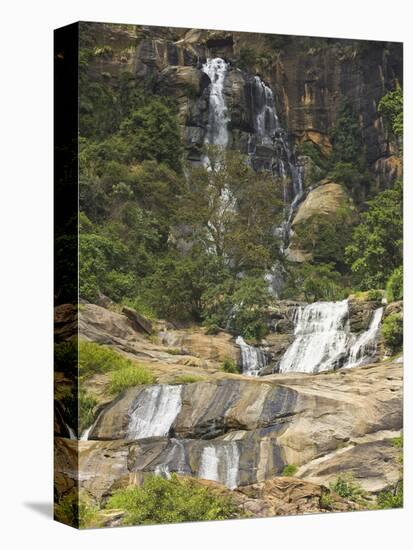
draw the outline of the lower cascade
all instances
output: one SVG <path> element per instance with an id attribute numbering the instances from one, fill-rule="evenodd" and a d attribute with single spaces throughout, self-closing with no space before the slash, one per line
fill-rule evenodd
<path id="1" fill-rule="evenodd" d="M 350 350 L 348 362 L 345 366 L 348 368 L 360 365 L 366 362 L 370 359 L 374 357 L 377 347 L 377 341 L 380 325 L 384 310 L 384 308 L 382 307 L 375 310 L 368 330 L 362 333 L 356 340 L 351 347 Z"/>
<path id="2" fill-rule="evenodd" d="M 363 364 L 373 359 L 375 354 L 380 323 L 384 308 L 378 308 L 373 313 L 369 328 L 358 336 L 350 333 L 348 300 L 334 302 L 317 302 L 297 309 L 295 317 L 295 339 L 281 359 L 279 369 L 280 373 L 293 372 L 315 373 L 338 368 L 349 368 Z"/>
<path id="3" fill-rule="evenodd" d="M 140 393 L 135 407 L 130 413 L 130 419 L 127 432 L 127 438 L 134 440 L 150 437 L 158 437 L 168 435 L 170 429 L 181 409 L 182 404 L 181 397 L 182 385 L 155 385 L 145 389 Z"/>
<path id="4" fill-rule="evenodd" d="M 238 336 L 236 340 L 236 344 L 240 346 L 241 351 L 242 369 L 242 373 L 251 376 L 257 376 L 263 367 L 264 368 L 266 365 L 266 357 L 264 351 L 258 347 L 248 345 L 242 337 Z"/>
<path id="5" fill-rule="evenodd" d="M 202 453 L 198 475 L 199 478 L 220 482 L 231 489 L 237 488 L 238 482 L 239 461 L 240 457 L 237 444 L 234 442 L 229 442 L 223 444 L 218 447 L 213 445 L 209 445 L 205 447 Z"/>

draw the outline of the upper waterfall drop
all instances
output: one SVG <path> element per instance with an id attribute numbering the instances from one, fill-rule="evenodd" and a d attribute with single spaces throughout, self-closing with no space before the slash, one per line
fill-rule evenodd
<path id="1" fill-rule="evenodd" d="M 208 58 L 201 70 L 208 75 L 211 81 L 209 99 L 209 107 L 207 133 L 205 139 L 206 144 L 216 145 L 225 148 L 228 143 L 228 131 L 227 127 L 229 119 L 224 96 L 224 87 L 225 79 L 228 68 L 228 64 L 221 58 Z"/>
<path id="2" fill-rule="evenodd" d="M 182 385 L 155 385 L 150 387 L 143 389 L 129 414 L 130 418 L 127 433 L 127 438 L 133 440 L 151 437 L 167 436 L 170 429 L 181 409 L 182 403 L 181 397 Z"/>

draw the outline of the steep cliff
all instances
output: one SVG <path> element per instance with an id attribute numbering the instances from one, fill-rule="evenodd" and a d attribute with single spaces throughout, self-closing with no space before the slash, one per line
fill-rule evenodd
<path id="1" fill-rule="evenodd" d="M 398 151 L 397 145 L 389 136 L 377 111 L 378 102 L 387 91 L 402 83 L 402 44 L 393 43 L 300 37 L 233 32 L 113 25 L 100 25 L 88 24 L 84 29 L 80 45 L 95 52 L 89 66 L 90 74 L 114 87 L 119 86 L 120 78 L 129 78 L 129 86 L 143 86 L 153 91 L 165 91 L 178 101 L 181 125 L 186 144 L 188 157 L 193 160 L 199 159 L 208 124 L 207 102 L 210 79 L 202 68 L 207 58 L 222 57 L 229 65 L 224 88 L 229 120 L 230 145 L 246 153 L 258 134 L 254 119 L 263 102 L 262 83 L 269 85 L 274 93 L 274 105 L 291 146 L 306 142 L 315 143 L 326 157 L 331 153 L 331 137 L 343 101 L 348 99 L 356 115 L 362 135 L 368 165 L 376 175 L 378 186 L 387 186 L 389 181 L 401 172 L 400 163 L 395 156 Z M 260 165 L 269 165 L 271 153 L 264 148 L 256 154 Z"/>

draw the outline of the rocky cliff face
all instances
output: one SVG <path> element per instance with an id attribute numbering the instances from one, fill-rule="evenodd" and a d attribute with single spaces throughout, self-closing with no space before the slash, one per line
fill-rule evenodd
<path id="1" fill-rule="evenodd" d="M 390 141 L 377 110 L 378 101 L 386 92 L 402 81 L 401 43 L 368 43 L 352 40 L 330 39 L 315 39 L 236 32 L 142 27 L 126 28 L 121 25 L 89 25 L 88 37 L 92 35 L 98 54 L 90 69 L 96 79 L 102 78 L 117 87 L 122 73 L 155 91 L 165 91 L 178 101 L 181 124 L 189 159 L 199 160 L 207 131 L 208 117 L 207 104 L 211 80 L 201 68 L 208 57 L 221 57 L 229 64 L 224 89 L 229 121 L 229 145 L 247 153 L 257 138 L 256 116 L 263 109 L 263 83 L 272 89 L 275 110 L 292 146 L 305 141 L 314 142 L 327 157 L 331 150 L 331 136 L 343 99 L 349 100 L 359 120 L 368 163 L 377 176 L 378 186 L 385 185 L 401 171 L 400 162 L 396 159 L 397 145 Z M 259 143 L 256 155 L 258 166 L 269 166 L 272 153 Z"/>
<path id="2" fill-rule="evenodd" d="M 290 374 L 255 377 L 227 374 L 220 369 L 221 358 L 240 353 L 233 337 L 225 333 L 207 337 L 199 331 L 160 326 L 160 339 L 156 342 L 135 327 L 130 318 L 94 305 L 84 304 L 79 312 L 82 338 L 108 345 L 147 366 L 158 378 L 158 384 L 129 388 L 114 398 L 106 391 L 107 375 L 94 375 L 85 387 L 98 401 L 94 422 L 88 434 L 88 440 L 72 441 L 68 438 L 64 409 L 56 415 L 56 453 L 57 489 L 60 495 L 67 494 L 79 482 L 81 489 L 95 500 L 105 499 L 115 488 L 142 481 L 145 474 L 168 475 L 173 472 L 211 480 L 254 499 L 251 509 L 274 510 L 266 500 L 275 499 L 286 514 L 285 499 L 274 495 L 287 494 L 276 479 L 287 465 L 294 464 L 298 469 L 296 477 L 304 481 L 294 500 L 297 511 L 306 511 L 299 502 L 303 491 L 312 491 L 313 504 L 307 511 L 314 511 L 322 493 L 321 484 L 327 484 L 344 472 L 351 473 L 367 491 L 376 492 L 395 483 L 399 475 L 399 455 L 391 441 L 402 429 L 402 364 L 390 362 L 316 375 Z M 287 332 L 292 330 L 289 318 L 297 304 L 281 302 L 271 315 Z M 178 373 L 202 375 L 199 382 L 170 384 Z M 170 353 L 170 337 L 176 345 L 186 345 L 188 349 L 178 348 L 179 352 Z M 57 314 L 60 319 L 68 315 L 70 307 L 62 306 Z M 361 328 L 360 306 L 353 320 Z M 79 452 L 79 479 L 76 470 L 78 448 Z M 265 494 L 265 504 L 259 499 Z"/>

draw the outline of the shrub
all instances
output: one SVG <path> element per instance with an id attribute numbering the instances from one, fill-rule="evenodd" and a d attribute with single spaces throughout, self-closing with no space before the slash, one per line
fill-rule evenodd
<path id="1" fill-rule="evenodd" d="M 210 324 L 206 324 L 205 334 L 208 335 L 217 335 L 221 330 L 217 324 L 212 323 Z"/>
<path id="2" fill-rule="evenodd" d="M 385 343 L 390 349 L 394 354 L 402 349 L 403 341 L 403 319 L 401 313 L 393 313 L 386 317 L 383 322 L 381 332 L 384 339 Z"/>
<path id="3" fill-rule="evenodd" d="M 323 509 L 328 510 L 332 510 L 333 507 L 332 498 L 330 493 L 322 493 L 321 497 L 320 498 L 320 507 Z"/>
<path id="4" fill-rule="evenodd" d="M 382 292 L 379 290 L 372 289 L 367 292 L 367 296 L 366 297 L 368 301 L 381 301 L 382 299 Z"/>
<path id="5" fill-rule="evenodd" d="M 79 435 L 86 429 L 91 426 L 94 420 L 94 414 L 95 408 L 98 403 L 96 399 L 85 391 L 82 387 L 79 392 L 78 413 L 79 417 L 78 418 Z"/>
<path id="6" fill-rule="evenodd" d="M 293 464 L 288 464 L 283 468 L 282 475 L 285 476 L 294 476 L 298 469 L 297 465 Z"/>
<path id="7" fill-rule="evenodd" d="M 231 498 L 214 494 L 210 489 L 199 484 L 196 480 L 188 478 L 181 479 L 173 473 L 170 480 L 155 476 L 150 476 L 146 478 L 142 487 L 130 486 L 125 489 L 118 490 L 108 499 L 107 508 L 123 510 L 126 514 L 123 524 L 128 525 L 157 524 L 193 521 L 226 519 L 241 516 Z"/>
<path id="8" fill-rule="evenodd" d="M 65 373 L 72 377 L 75 375 L 77 367 L 78 355 L 78 345 L 77 340 L 71 340 L 54 344 L 54 357 L 55 371 Z"/>
<path id="9" fill-rule="evenodd" d="M 108 347 L 94 343 L 81 341 L 79 344 L 79 373 L 81 377 L 86 378 L 99 373 L 103 373 L 127 367 L 132 365 L 131 361 Z"/>
<path id="10" fill-rule="evenodd" d="M 77 490 L 73 490 L 62 498 L 55 504 L 54 511 L 55 519 L 67 525 L 79 528 L 85 528 L 98 527 L 99 523 L 98 519 L 99 509 L 91 504 L 79 494 Z"/>
<path id="11" fill-rule="evenodd" d="M 389 278 L 386 285 L 386 295 L 388 302 L 396 301 L 403 299 L 403 268 L 398 266 L 393 272 Z"/>
<path id="12" fill-rule="evenodd" d="M 379 493 L 377 499 L 377 508 L 381 509 L 403 508 L 403 479 L 396 484 L 393 490 L 386 490 Z"/>
<path id="13" fill-rule="evenodd" d="M 352 474 L 344 474 L 339 476 L 335 481 L 329 484 L 330 489 L 336 493 L 343 498 L 356 502 L 364 501 L 365 493 L 360 484 L 354 481 Z"/>
<path id="14" fill-rule="evenodd" d="M 222 370 L 227 373 L 235 373 L 233 374 L 239 373 L 239 371 L 235 363 L 232 359 L 228 358 L 226 358 L 223 363 L 222 366 Z"/>
<path id="15" fill-rule="evenodd" d="M 116 371 L 111 374 L 110 388 L 110 392 L 116 394 L 128 388 L 143 384 L 153 384 L 156 380 L 153 374 L 148 371 L 144 366 L 130 364 Z"/>

